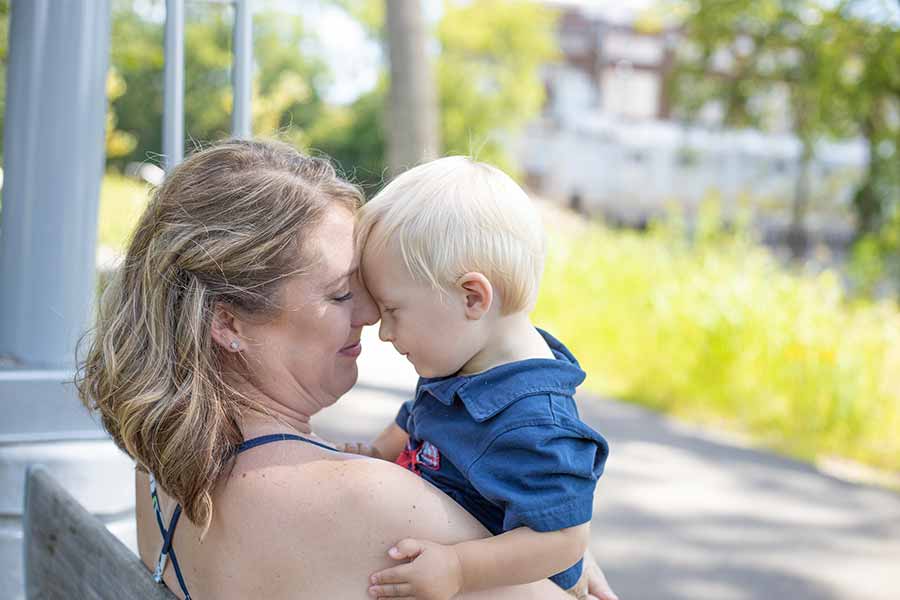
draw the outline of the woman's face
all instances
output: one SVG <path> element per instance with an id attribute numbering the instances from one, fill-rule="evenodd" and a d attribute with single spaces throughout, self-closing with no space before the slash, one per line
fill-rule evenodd
<path id="1" fill-rule="evenodd" d="M 261 324 L 244 324 L 241 336 L 248 344 L 244 354 L 253 373 L 253 383 L 268 397 L 280 404 L 309 415 L 333 403 L 353 386 L 358 376 L 356 360 L 361 351 L 360 338 L 362 327 L 378 321 L 378 311 L 358 277 L 358 263 L 354 254 L 353 233 L 354 222 L 352 214 L 346 209 L 334 207 L 307 242 L 307 256 L 318 257 L 306 273 L 285 280 L 279 298 L 282 309 L 275 319 Z"/>

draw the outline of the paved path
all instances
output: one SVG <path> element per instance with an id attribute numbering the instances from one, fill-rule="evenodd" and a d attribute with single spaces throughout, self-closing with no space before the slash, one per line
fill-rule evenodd
<path id="1" fill-rule="evenodd" d="M 578 401 L 583 418 L 610 440 L 611 457 L 598 489 L 591 545 L 621 600 L 900 600 L 900 494 L 847 483 L 823 474 L 808 465 L 749 448 L 627 404 L 583 395 Z M 400 402 L 408 398 L 416 377 L 409 364 L 378 341 L 373 328 L 364 335 L 364 350 L 360 362 L 360 385 L 341 402 L 315 418 L 319 433 L 337 439 L 370 439 L 392 419 Z"/>

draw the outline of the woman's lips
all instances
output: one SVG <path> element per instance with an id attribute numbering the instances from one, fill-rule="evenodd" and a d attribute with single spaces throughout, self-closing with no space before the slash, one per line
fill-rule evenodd
<path id="1" fill-rule="evenodd" d="M 361 342 L 356 342 L 356 343 L 346 347 L 342 348 L 339 352 L 342 356 L 352 357 L 354 358 L 360 355 L 361 351 Z"/>

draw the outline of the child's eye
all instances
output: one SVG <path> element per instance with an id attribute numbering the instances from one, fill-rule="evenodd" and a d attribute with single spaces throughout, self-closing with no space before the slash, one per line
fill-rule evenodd
<path id="1" fill-rule="evenodd" d="M 342 296 L 334 298 L 333 300 L 337 302 L 345 302 L 353 298 L 353 294 L 352 292 L 348 292 Z"/>

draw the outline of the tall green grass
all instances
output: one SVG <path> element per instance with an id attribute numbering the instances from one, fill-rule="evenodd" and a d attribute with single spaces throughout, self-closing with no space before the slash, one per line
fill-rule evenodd
<path id="1" fill-rule="evenodd" d="M 677 223 L 657 225 L 648 233 L 612 231 L 599 225 L 553 227 L 535 321 L 549 327 L 572 349 L 589 375 L 586 386 L 596 392 L 610 394 L 660 410 L 752 433 L 768 445 L 805 458 L 833 454 L 900 471 L 900 313 L 894 303 L 847 299 L 837 275 L 828 271 L 815 275 L 799 275 L 785 268 L 765 249 L 742 234 L 722 233 L 716 213 L 706 217 L 690 243 Z"/>

